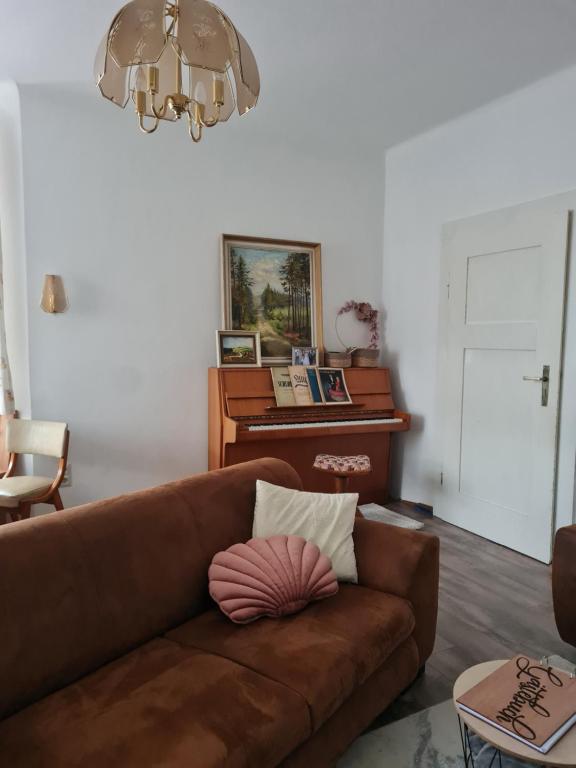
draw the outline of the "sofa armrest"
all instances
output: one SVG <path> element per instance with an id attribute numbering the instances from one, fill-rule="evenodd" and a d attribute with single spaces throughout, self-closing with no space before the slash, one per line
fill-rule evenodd
<path id="1" fill-rule="evenodd" d="M 436 536 L 357 518 L 354 529 L 354 544 L 360 585 L 402 597 L 410 602 L 414 611 L 416 624 L 413 635 L 419 651 L 421 667 L 432 652 L 436 633 L 439 580 L 439 540 Z"/>
<path id="2" fill-rule="evenodd" d="M 552 578 L 554 609 L 556 622 L 560 636 L 566 642 L 576 646 L 576 525 L 558 529 L 555 539 L 552 568 Z"/>

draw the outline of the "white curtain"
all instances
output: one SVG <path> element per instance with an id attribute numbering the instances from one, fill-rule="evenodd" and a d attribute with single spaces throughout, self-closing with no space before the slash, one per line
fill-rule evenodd
<path id="1" fill-rule="evenodd" d="M 8 358 L 6 339 L 4 308 L 4 297 L 3 272 L 1 242 L 0 243 L 0 415 L 4 415 L 13 414 L 15 407 L 10 368 Z"/>

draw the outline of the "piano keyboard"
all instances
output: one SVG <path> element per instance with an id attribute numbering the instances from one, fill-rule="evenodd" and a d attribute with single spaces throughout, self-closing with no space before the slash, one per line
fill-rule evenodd
<path id="1" fill-rule="evenodd" d="M 403 420 L 399 418 L 379 418 L 371 419 L 334 421 L 311 422 L 293 423 L 283 423 L 251 425 L 248 426 L 248 431 L 267 431 L 291 429 L 322 428 L 330 429 L 329 428 L 370 424 L 388 424 L 403 423 Z"/>

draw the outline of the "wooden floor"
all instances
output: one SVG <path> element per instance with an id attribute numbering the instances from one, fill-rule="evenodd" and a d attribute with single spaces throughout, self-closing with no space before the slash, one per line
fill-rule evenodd
<path id="1" fill-rule="evenodd" d="M 556 654 L 576 663 L 576 648 L 566 644 L 559 638 L 554 621 L 550 580 L 550 567 L 416 510 L 413 506 L 399 502 L 388 506 L 403 514 L 424 521 L 424 530 L 438 535 L 441 541 L 441 565 L 438 628 L 435 649 L 426 666 L 426 673 L 391 707 L 375 723 L 374 728 L 451 698 L 453 684 L 460 673 L 473 664 L 492 659 L 506 659 L 519 652 L 535 657 Z"/>

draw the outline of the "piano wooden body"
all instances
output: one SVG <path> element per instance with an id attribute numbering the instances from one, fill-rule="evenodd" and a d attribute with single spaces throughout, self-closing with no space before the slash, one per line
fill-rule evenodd
<path id="1" fill-rule="evenodd" d="M 392 433 L 409 430 L 410 416 L 395 409 L 391 394 L 389 371 L 384 368 L 351 368 L 345 370 L 346 382 L 353 404 L 280 407 L 276 407 L 270 368 L 210 368 L 209 373 L 209 469 L 216 469 L 257 458 L 274 457 L 287 461 L 299 472 L 307 491 L 334 492 L 334 478 L 312 468 L 316 454 L 354 455 L 365 454 L 371 458 L 373 474 L 351 479 L 350 491 L 360 492 L 360 503 L 375 502 L 382 503 L 387 500 L 390 457 L 390 443 Z"/>

